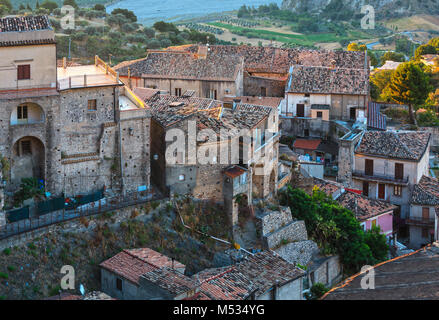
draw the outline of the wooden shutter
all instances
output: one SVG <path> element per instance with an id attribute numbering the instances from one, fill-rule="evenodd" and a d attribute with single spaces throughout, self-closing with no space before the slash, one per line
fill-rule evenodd
<path id="1" fill-rule="evenodd" d="M 373 168 L 374 166 L 374 161 L 369 159 L 366 159 L 365 162 L 365 174 L 369 176 L 373 176 L 374 172 Z"/>
<path id="2" fill-rule="evenodd" d="M 423 220 L 429 220 L 430 216 L 429 211 L 430 211 L 428 207 L 423 207 L 422 210 L 422 216 Z"/>
<path id="3" fill-rule="evenodd" d="M 395 179 L 400 180 L 402 180 L 404 175 L 404 165 L 400 163 L 396 163 L 395 166 Z"/>
<path id="4" fill-rule="evenodd" d="M 385 184 L 379 184 L 378 187 L 378 198 L 381 199 L 385 199 Z"/>
<path id="5" fill-rule="evenodd" d="M 19 65 L 17 69 L 17 79 L 19 80 L 23 80 L 30 79 L 30 65 Z"/>
<path id="6" fill-rule="evenodd" d="M 363 195 L 367 197 L 368 195 L 369 197 L 369 183 L 367 181 L 363 181 Z"/>
<path id="7" fill-rule="evenodd" d="M 297 117 L 304 117 L 305 115 L 304 104 L 297 104 Z"/>

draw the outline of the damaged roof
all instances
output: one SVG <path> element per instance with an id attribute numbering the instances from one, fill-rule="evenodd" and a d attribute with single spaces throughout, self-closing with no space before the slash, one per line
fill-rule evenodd
<path id="1" fill-rule="evenodd" d="M 431 134 L 427 132 L 411 131 L 365 131 L 364 134 L 356 148 L 355 153 L 395 159 L 414 161 L 419 161 L 425 153 L 429 144 Z"/>
<path id="2" fill-rule="evenodd" d="M 337 68 L 322 66 L 311 66 L 293 65 L 290 79 L 286 91 L 292 93 L 316 93 L 339 94 L 344 94 L 367 95 L 369 92 L 369 71 L 364 69 L 342 68 Z"/>
<path id="3" fill-rule="evenodd" d="M 239 130 L 252 129 L 268 117 L 273 110 L 271 107 L 259 106 L 241 103 L 236 105 L 235 109 L 224 108 L 221 101 L 204 98 L 164 95 L 160 94 L 156 94 L 150 98 L 145 100 L 146 104 L 151 108 L 153 119 L 160 123 L 164 127 L 168 127 L 186 119 L 193 118 L 197 123 L 198 130 L 209 128 L 212 129 L 215 133 L 220 134 L 222 129 L 228 130 L 228 132 L 239 132 Z"/>

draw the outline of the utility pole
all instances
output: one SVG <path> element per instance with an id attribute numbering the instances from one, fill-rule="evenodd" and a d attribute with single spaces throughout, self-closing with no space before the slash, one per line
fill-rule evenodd
<path id="1" fill-rule="evenodd" d="M 71 60 L 71 38 L 69 35 L 69 48 L 68 59 Z"/>

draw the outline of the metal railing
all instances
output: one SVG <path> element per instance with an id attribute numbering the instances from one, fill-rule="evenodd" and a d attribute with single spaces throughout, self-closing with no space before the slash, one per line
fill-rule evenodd
<path id="1" fill-rule="evenodd" d="M 130 193 L 124 196 L 117 196 L 109 198 L 104 198 L 98 201 L 70 210 L 61 210 L 53 212 L 34 218 L 26 219 L 11 223 L 7 223 L 4 227 L 0 227 L 0 240 L 6 239 L 10 237 L 30 232 L 53 225 L 69 221 L 83 217 L 102 214 L 107 212 L 116 210 L 161 199 L 162 197 L 158 194 L 151 191 L 147 191 L 145 192 L 136 192 Z"/>
<path id="2" fill-rule="evenodd" d="M 427 226 L 434 227 L 435 221 L 435 219 L 419 217 L 408 217 L 405 222 L 410 225 Z"/>
<path id="3" fill-rule="evenodd" d="M 353 172 L 353 176 L 356 177 L 371 180 L 387 181 L 400 184 L 408 184 L 409 179 L 408 178 L 403 178 L 401 179 L 397 178 L 393 175 L 381 175 L 374 173 L 372 174 L 374 175 L 369 175 L 362 171 L 354 170 Z"/>

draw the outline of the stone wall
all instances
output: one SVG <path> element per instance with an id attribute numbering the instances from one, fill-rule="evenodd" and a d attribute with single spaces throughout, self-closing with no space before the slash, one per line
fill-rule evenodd
<path id="1" fill-rule="evenodd" d="M 262 93 L 261 88 L 265 88 L 266 93 L 265 96 L 272 97 L 285 97 L 285 85 L 286 81 L 262 77 L 252 76 L 246 72 L 244 76 L 244 96 L 261 96 Z"/>
<path id="2" fill-rule="evenodd" d="M 273 232 L 279 228 L 286 225 L 293 220 L 292 218 L 291 211 L 289 207 L 281 207 L 279 211 L 275 211 L 265 212 L 261 215 L 258 215 L 256 224 L 259 231 L 263 236 Z"/>
<path id="3" fill-rule="evenodd" d="M 270 233 L 263 237 L 263 246 L 268 249 L 271 249 L 282 246 L 284 241 L 288 242 L 292 242 L 308 240 L 307 232 L 304 221 L 293 221 L 282 227 L 271 233 Z"/>

